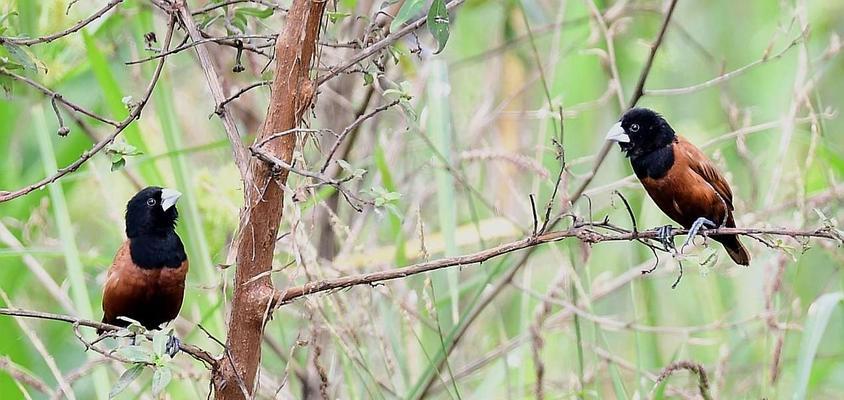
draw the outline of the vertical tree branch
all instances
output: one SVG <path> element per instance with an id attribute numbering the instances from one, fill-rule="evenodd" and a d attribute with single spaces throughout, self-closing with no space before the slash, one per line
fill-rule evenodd
<path id="1" fill-rule="evenodd" d="M 676 6 L 678 0 L 672 0 L 664 16 L 658 36 L 650 47 L 649 55 L 643 68 L 633 94 L 626 108 L 629 109 L 635 107 L 639 100 L 644 94 L 644 86 L 649 75 L 655 55 L 661 45 Z M 591 183 L 612 147 L 612 142 L 606 141 L 596 156 L 596 160 L 594 165 L 592 171 L 588 173 L 581 184 L 570 198 L 573 202 L 577 202 L 580 197 Z M 618 90 L 621 88 L 621 82 L 617 80 Z M 607 37 L 608 44 L 611 40 L 611 37 Z"/>
<path id="2" fill-rule="evenodd" d="M 245 203 L 239 230 L 240 240 L 237 248 L 235 284 L 226 344 L 232 359 L 232 363 L 223 363 L 214 380 L 217 399 L 242 399 L 246 397 L 244 390 L 254 394 L 257 371 L 260 363 L 263 333 L 274 291 L 269 272 L 271 268 L 275 244 L 283 209 L 283 188 L 289 171 L 274 169 L 271 165 L 253 157 L 249 162 L 250 180 L 245 183 Z M 269 106 L 262 130 L 256 139 L 256 144 L 278 132 L 294 129 L 311 102 L 314 94 L 314 85 L 309 75 L 325 5 L 325 0 L 295 0 L 290 8 L 284 29 L 276 43 L 276 63 Z M 286 135 L 264 144 L 263 149 L 290 165 L 296 140 L 294 135 Z"/>
<path id="3" fill-rule="evenodd" d="M 214 67 L 205 44 L 197 44 L 195 49 L 207 81 L 210 90 L 215 102 L 215 112 L 221 119 L 227 135 L 231 144 L 235 161 L 245 185 L 249 181 L 247 160 L 248 154 L 243 145 L 233 118 L 224 106 L 226 99 L 219 76 Z M 182 0 L 178 5 L 178 9 L 183 25 L 194 43 L 202 43 L 202 37 L 188 8 L 186 0 Z"/>

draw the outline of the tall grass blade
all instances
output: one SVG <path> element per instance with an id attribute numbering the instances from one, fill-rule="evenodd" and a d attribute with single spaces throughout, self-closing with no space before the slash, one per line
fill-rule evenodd
<path id="1" fill-rule="evenodd" d="M 844 290 L 839 292 L 829 293 L 823 295 L 810 305 L 804 329 L 797 361 L 796 379 L 793 399 L 798 400 L 803 400 L 807 398 L 808 389 L 811 372 L 817 350 L 830 319 L 832 313 L 836 306 L 840 303 L 844 302 Z"/>

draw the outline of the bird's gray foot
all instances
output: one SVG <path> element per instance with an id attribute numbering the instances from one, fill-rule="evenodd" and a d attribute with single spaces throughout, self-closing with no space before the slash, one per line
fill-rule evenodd
<path id="1" fill-rule="evenodd" d="M 165 346 L 165 352 L 172 358 L 177 354 L 180 349 L 181 344 L 180 340 L 176 336 L 174 332 L 169 338 Z"/>
<path id="2" fill-rule="evenodd" d="M 694 238 L 702 227 L 714 228 L 718 225 L 706 218 L 700 217 L 694 222 L 689 230 L 687 238 L 680 250 L 684 250 L 686 246 L 692 243 Z"/>
<path id="3" fill-rule="evenodd" d="M 674 227 L 670 225 L 666 225 L 661 227 L 657 228 L 657 238 L 659 242 L 666 246 L 666 248 L 670 249 L 674 249 L 673 238 L 672 234 Z"/>

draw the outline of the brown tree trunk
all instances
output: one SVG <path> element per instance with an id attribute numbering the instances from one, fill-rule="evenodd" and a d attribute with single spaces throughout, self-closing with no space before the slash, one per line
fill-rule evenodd
<path id="1" fill-rule="evenodd" d="M 251 182 L 245 182 L 245 203 L 239 230 L 240 240 L 237 250 L 235 284 L 227 335 L 227 350 L 214 377 L 216 399 L 245 399 L 256 390 L 255 380 L 261 359 L 261 347 L 264 328 L 269 315 L 274 288 L 268 272 L 271 268 L 276 240 L 283 209 L 283 187 L 287 179 L 288 171 L 276 171 L 260 160 L 252 158 L 249 164 Z M 312 100 L 315 90 L 309 75 L 325 5 L 325 0 L 295 0 L 290 8 L 284 29 L 276 43 L 276 64 L 271 97 L 264 124 L 256 143 L 273 134 L 295 128 Z M 287 163 L 291 162 L 296 135 L 290 134 L 264 144 L 264 149 Z"/>

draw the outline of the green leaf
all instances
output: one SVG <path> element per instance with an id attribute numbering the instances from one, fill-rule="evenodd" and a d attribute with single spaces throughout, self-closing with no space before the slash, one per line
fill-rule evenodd
<path id="1" fill-rule="evenodd" d="M 384 195 L 384 197 L 385 199 L 390 202 L 398 200 L 401 198 L 401 194 L 397 192 L 389 192 Z"/>
<path id="2" fill-rule="evenodd" d="M 123 141 L 120 141 L 109 144 L 106 148 L 106 153 L 112 156 L 111 163 L 112 161 L 111 170 L 112 172 L 120 169 L 124 167 L 126 163 L 125 156 L 134 156 L 144 154 L 139 149 Z"/>
<path id="3" fill-rule="evenodd" d="M 39 64 L 44 65 L 39 61 L 37 59 L 32 52 L 27 48 L 9 43 L 2 44 L 7 50 L 12 60 L 23 67 L 25 70 L 38 71 Z"/>
<path id="4" fill-rule="evenodd" d="M 131 367 L 127 369 L 123 372 L 118 380 L 114 385 L 109 393 L 109 399 L 113 399 L 115 397 L 128 387 L 134 380 L 138 378 L 143 370 L 144 366 L 143 364 L 136 364 Z"/>
<path id="5" fill-rule="evenodd" d="M 11 95 L 14 80 L 6 75 L 0 74 L 0 88 L 3 88 L 4 93 L 7 97 Z M 2 59 L 0 59 L 0 68 L 3 67 L 2 63 Z"/>
<path id="6" fill-rule="evenodd" d="M 244 15 L 248 15 L 263 19 L 267 18 L 273 15 L 274 11 L 273 8 L 270 7 L 263 9 L 255 7 L 244 7 L 242 8 L 237 8 L 236 12 Z"/>
<path id="7" fill-rule="evenodd" d="M 418 116 L 415 109 L 414 108 L 410 102 L 405 99 L 401 99 L 399 103 L 400 106 L 410 118 L 414 121 L 418 120 Z"/>
<path id="8" fill-rule="evenodd" d="M 134 146 L 122 141 L 118 141 L 110 144 L 106 146 L 106 152 L 109 154 L 115 154 L 125 156 L 134 156 L 143 154 L 144 153 Z"/>
<path id="9" fill-rule="evenodd" d="M 445 0 L 434 0 L 428 12 L 427 19 L 427 26 L 429 31 L 438 43 L 438 47 L 434 54 L 438 54 L 444 49 L 449 37 L 449 18 L 448 11 L 445 4 Z"/>
<path id="10" fill-rule="evenodd" d="M 6 13 L 1 16 L 0 17 L 0 34 L 2 34 L 6 32 L 8 28 L 5 25 L 8 19 L 12 16 L 16 16 L 19 14 L 15 11 L 11 11 L 7 13 Z"/>
<path id="11" fill-rule="evenodd" d="M 116 337 L 126 337 L 134 335 L 136 333 L 131 332 L 128 328 L 122 328 L 118 330 L 113 332 L 112 335 Z"/>
<path id="12" fill-rule="evenodd" d="M 115 155 L 114 157 L 113 155 L 110 171 L 113 172 L 117 171 L 121 169 L 125 166 L 126 162 L 124 157 L 119 155 Z"/>
<path id="13" fill-rule="evenodd" d="M 154 331 L 152 340 L 154 353 L 158 356 L 165 354 L 165 350 L 167 342 L 169 338 L 168 334 L 164 331 Z"/>
<path id="14" fill-rule="evenodd" d="M 223 17 L 221 14 L 217 14 L 213 15 L 205 14 L 197 23 L 198 29 L 204 30 L 210 26 L 215 22 Z"/>
<path id="15" fill-rule="evenodd" d="M 346 171 L 351 173 L 353 171 L 353 167 L 346 161 L 341 159 L 337 159 L 336 162 L 342 169 Z"/>
<path id="16" fill-rule="evenodd" d="M 403 101 L 412 99 L 411 91 L 412 89 L 411 84 L 407 81 L 403 81 L 398 84 L 398 88 L 391 88 L 384 91 L 384 96 L 395 96 L 399 99 Z"/>
<path id="17" fill-rule="evenodd" d="M 351 16 L 351 14 L 346 12 L 327 12 L 327 15 L 329 19 L 332 23 L 336 23 L 337 21 L 345 18 Z"/>
<path id="18" fill-rule="evenodd" d="M 368 72 L 364 72 L 363 74 L 364 80 L 364 86 L 368 86 L 372 84 L 374 82 L 374 78 L 372 74 Z"/>
<path id="19" fill-rule="evenodd" d="M 806 398 L 812 367 L 819 345 L 827 326 L 832 313 L 836 306 L 840 303 L 844 302 L 844 290 L 839 292 L 829 293 L 823 295 L 810 305 L 804 329 L 797 361 L 796 387 L 794 392 L 793 399 L 798 400 L 802 400 Z"/>
<path id="20" fill-rule="evenodd" d="M 393 32 L 397 31 L 402 25 L 416 15 L 418 15 L 421 11 L 426 2 L 425 0 L 407 0 L 397 13 L 390 26 L 390 31 Z"/>
<path id="21" fill-rule="evenodd" d="M 168 385 L 172 378 L 172 370 L 168 367 L 160 367 L 155 369 L 152 380 L 152 393 L 155 398 L 164 390 L 164 388 Z"/>
<path id="22" fill-rule="evenodd" d="M 140 363 L 148 363 L 153 361 L 153 354 L 147 349 L 141 346 L 135 345 L 128 346 L 122 347 L 117 350 L 118 354 L 124 358 L 128 359 L 130 361 Z"/>
<path id="23" fill-rule="evenodd" d="M 247 21 L 245 15 L 238 10 L 234 14 L 231 20 L 231 25 L 235 27 L 242 33 L 246 32 L 247 25 Z M 231 33 L 233 32 L 228 32 Z"/>
<path id="24" fill-rule="evenodd" d="M 0 57 L 0 68 L 3 68 L 9 70 L 17 70 L 24 69 L 24 66 L 18 63 L 7 57 Z"/>

